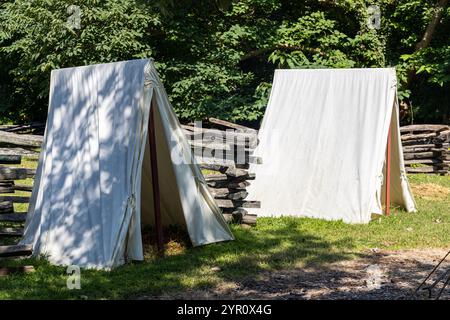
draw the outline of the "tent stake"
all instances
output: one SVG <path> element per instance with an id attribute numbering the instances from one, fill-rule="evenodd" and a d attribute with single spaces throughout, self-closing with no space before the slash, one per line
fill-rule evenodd
<path id="1" fill-rule="evenodd" d="M 163 232 L 161 219 L 160 206 L 160 194 L 158 174 L 157 158 L 156 143 L 156 137 L 154 108 L 157 106 L 153 99 L 150 111 L 149 123 L 148 132 L 150 151 L 151 164 L 152 180 L 152 184 L 154 204 L 155 224 L 157 243 L 158 256 L 164 256 Z"/>
<path id="2" fill-rule="evenodd" d="M 390 202 L 391 172 L 391 125 L 390 125 L 388 133 L 387 147 L 386 158 L 386 187 L 385 192 L 386 190 L 385 201 L 385 215 L 388 216 L 390 215 Z"/>

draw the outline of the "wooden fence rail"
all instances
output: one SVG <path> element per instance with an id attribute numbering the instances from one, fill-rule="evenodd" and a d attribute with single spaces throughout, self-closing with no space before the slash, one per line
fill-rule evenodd
<path id="1" fill-rule="evenodd" d="M 246 189 L 256 177 L 248 171 L 251 163 L 258 164 L 262 163 L 262 159 L 253 156 L 253 152 L 258 143 L 257 131 L 253 129 L 238 125 L 225 121 L 212 118 L 208 120 L 215 128 L 200 128 L 193 125 L 183 125 L 182 127 L 197 161 L 202 169 L 206 170 L 208 173 L 204 175 L 209 189 L 219 207 L 222 209 L 225 219 L 230 222 L 251 225 L 256 224 L 256 215 L 249 214 L 246 209 L 251 208 L 260 208 L 260 201 L 246 201 L 248 194 Z"/>
<path id="2" fill-rule="evenodd" d="M 26 220 L 27 212 L 16 212 L 14 208 L 14 203 L 27 203 L 31 200 L 29 196 L 15 195 L 16 190 L 31 192 L 32 187 L 19 184 L 16 184 L 14 180 L 18 180 L 35 177 L 35 170 L 11 167 L 7 166 L 0 166 L 0 195 L 0 211 L 0 240 L 6 238 L 10 238 L 18 240 L 23 234 L 23 227 Z M 31 246 L 17 245 L 0 245 L 0 258 L 6 258 L 28 256 L 33 252 Z M 7 276 L 16 273 L 29 273 L 34 271 L 34 266 L 7 267 L 3 266 L 0 259 L 0 276 Z M 21 164 L 21 155 L 5 156 L 0 156 L 0 164 Z"/>
<path id="3" fill-rule="evenodd" d="M 450 127 L 446 125 L 411 125 L 400 128 L 406 172 L 411 173 L 428 173 L 445 175 L 449 174 L 450 160 Z"/>

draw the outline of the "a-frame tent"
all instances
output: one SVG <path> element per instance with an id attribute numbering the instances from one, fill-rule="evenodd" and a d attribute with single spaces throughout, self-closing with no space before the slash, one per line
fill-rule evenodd
<path id="1" fill-rule="evenodd" d="M 260 216 L 304 216 L 355 223 L 368 223 L 373 214 L 382 214 L 387 197 L 390 204 L 404 208 L 409 212 L 415 211 L 416 207 L 408 182 L 405 171 L 400 137 L 396 74 L 394 68 L 368 69 L 312 69 L 276 70 L 270 97 L 259 134 L 260 142 L 254 154 L 263 158 L 263 163 L 250 168 L 256 175 L 256 179 L 248 189 L 248 200 L 256 199 L 261 201 L 261 209 L 250 209 Z"/>
<path id="2" fill-rule="evenodd" d="M 158 76 L 152 60 L 145 59 L 56 70 L 52 71 L 51 77 L 49 110 L 43 146 L 40 157 L 22 244 L 32 244 L 34 256 L 46 255 L 51 263 L 62 265 L 77 265 L 81 267 L 109 269 L 122 264 L 127 260 L 143 260 L 143 248 L 140 227 L 155 224 L 155 211 L 160 212 L 161 225 L 180 225 L 186 229 L 193 245 L 197 246 L 220 241 L 232 240 L 233 236 L 209 191 Z"/>

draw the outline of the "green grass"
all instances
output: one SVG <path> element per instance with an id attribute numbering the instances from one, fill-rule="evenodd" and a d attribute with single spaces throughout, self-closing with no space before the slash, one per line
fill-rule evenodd
<path id="1" fill-rule="evenodd" d="M 448 176 L 429 175 L 425 174 L 417 174 L 415 175 L 410 175 L 408 176 L 410 184 L 417 184 L 432 183 L 437 184 L 444 187 L 450 188 L 450 177 Z"/>
<path id="2" fill-rule="evenodd" d="M 260 271 L 299 268 L 312 265 L 325 265 L 331 262 L 350 259 L 367 254 L 367 249 L 376 248 L 392 250 L 422 248 L 445 248 L 450 246 L 450 198 L 428 199 L 417 194 L 416 199 L 419 209 L 418 213 L 409 214 L 394 208 L 392 217 L 382 217 L 373 221 L 367 225 L 355 225 L 304 218 L 260 218 L 256 227 L 249 229 L 233 225 L 232 230 L 236 237 L 235 241 L 194 248 L 189 247 L 186 243 L 176 238 L 169 243 L 166 257 L 161 259 L 147 251 L 145 262 L 125 265 L 110 272 L 82 270 L 81 277 L 81 290 L 70 290 L 66 288 L 67 275 L 64 268 L 52 266 L 44 260 L 27 259 L 2 261 L 1 264 L 12 265 L 33 264 L 37 271 L 28 275 L 16 275 L 0 278 L 0 299 L 79 299 L 86 296 L 90 299 L 105 299 L 132 298 L 143 294 L 148 295 L 210 287 L 226 281 L 238 281 L 244 277 L 257 276 Z M 424 184 L 450 188 L 450 178 L 430 175 L 415 175 L 410 177 L 411 183 L 416 186 Z M 214 266 L 220 267 L 221 271 L 211 271 Z"/>

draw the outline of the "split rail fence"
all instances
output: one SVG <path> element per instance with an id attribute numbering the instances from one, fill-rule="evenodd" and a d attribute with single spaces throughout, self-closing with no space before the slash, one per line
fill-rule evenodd
<path id="1" fill-rule="evenodd" d="M 28 185 L 22 184 L 16 180 L 23 180 L 29 178 L 33 178 L 35 174 L 35 170 L 30 169 L 18 168 L 7 166 L 1 166 L 0 169 L 0 195 L 0 244 L 9 243 L 6 245 L 0 245 L 0 259 L 24 257 L 31 255 L 32 251 L 31 246 L 25 245 L 18 245 L 17 242 L 23 234 L 23 229 L 26 218 L 27 212 L 17 212 L 13 205 L 17 203 L 29 203 L 32 187 Z M 13 273 L 27 273 L 35 271 L 33 266 L 7 267 L 0 261 L 0 276 L 4 276 Z M 17 165 L 21 163 L 22 155 L 0 155 L 0 164 Z M 21 195 L 17 195 L 17 191 L 25 192 L 25 196 Z"/>
<path id="2" fill-rule="evenodd" d="M 259 158 L 252 155 L 258 143 L 257 131 L 253 129 L 214 118 L 210 118 L 207 124 L 209 128 L 198 127 L 193 124 L 187 125 L 181 125 L 198 163 L 204 171 L 204 176 L 211 193 L 222 210 L 225 218 L 229 222 L 250 225 L 256 225 L 256 215 L 248 213 L 248 208 L 260 208 L 260 201 L 247 201 L 247 188 L 256 177 L 248 171 L 250 163 L 259 164 L 263 161 Z"/>
<path id="3" fill-rule="evenodd" d="M 448 175 L 450 168 L 450 126 L 444 125 L 408 125 L 400 128 L 405 164 L 407 173 L 418 173 L 435 174 Z"/>

